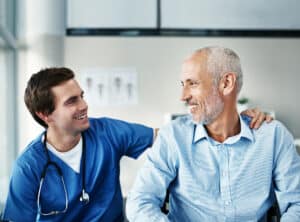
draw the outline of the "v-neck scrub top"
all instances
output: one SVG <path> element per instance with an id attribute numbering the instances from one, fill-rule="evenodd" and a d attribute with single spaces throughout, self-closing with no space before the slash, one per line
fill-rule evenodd
<path id="1" fill-rule="evenodd" d="M 123 221 L 123 201 L 122 197 L 119 177 L 120 173 L 120 160 L 123 155 L 128 156 L 136 159 L 144 150 L 152 145 L 153 139 L 153 129 L 142 125 L 129 123 L 119 120 L 107 118 L 89 118 L 90 126 L 84 133 L 86 146 L 85 163 L 85 184 L 86 192 L 89 194 L 90 200 L 86 205 L 79 200 L 82 190 L 82 172 L 77 173 L 53 153 L 49 151 L 50 160 L 54 162 L 61 168 L 66 187 L 68 198 L 68 210 L 64 213 L 48 216 L 39 215 L 37 205 L 37 197 L 42 170 L 47 162 L 47 158 L 42 140 L 43 134 L 39 135 L 35 140 L 31 142 L 15 163 L 11 178 L 8 196 L 4 213 L 4 220 L 21 221 L 103 221 L 107 222 L 112 221 Z M 49 167 L 47 171 L 41 193 L 40 201 L 43 212 L 48 212 L 52 210 L 63 210 L 65 207 L 65 196 L 63 186 L 58 173 L 54 167 Z M 80 166 L 81 172 L 84 167 Z"/>

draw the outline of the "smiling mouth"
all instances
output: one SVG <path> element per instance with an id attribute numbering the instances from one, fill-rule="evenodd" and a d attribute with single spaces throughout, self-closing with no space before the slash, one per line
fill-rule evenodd
<path id="1" fill-rule="evenodd" d="M 81 120 L 87 118 L 87 114 L 85 113 L 83 114 L 81 114 L 75 117 L 74 119 L 79 120 Z"/>
<path id="2" fill-rule="evenodd" d="M 187 104 L 190 109 L 190 110 L 195 109 L 200 105 L 197 103 L 189 103 Z"/>
<path id="3" fill-rule="evenodd" d="M 197 105 L 190 105 L 189 108 L 189 112 L 192 113 L 196 112 L 197 108 Z"/>

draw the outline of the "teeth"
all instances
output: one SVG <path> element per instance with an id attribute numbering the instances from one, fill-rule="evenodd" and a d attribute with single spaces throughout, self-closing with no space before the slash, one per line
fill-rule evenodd
<path id="1" fill-rule="evenodd" d="M 76 117 L 75 118 L 75 119 L 80 120 L 86 118 L 86 114 L 82 114 Z"/>

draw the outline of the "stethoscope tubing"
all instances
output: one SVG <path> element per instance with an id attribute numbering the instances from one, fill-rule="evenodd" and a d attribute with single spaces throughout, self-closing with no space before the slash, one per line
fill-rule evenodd
<path id="1" fill-rule="evenodd" d="M 68 207 L 68 195 L 61 168 L 55 162 L 51 161 L 49 153 L 46 142 L 47 142 L 47 131 L 45 131 L 44 136 L 43 144 L 44 148 L 47 158 L 47 162 L 44 167 L 42 172 L 41 175 L 38 193 L 37 198 L 37 203 L 39 210 L 40 214 L 47 216 L 55 214 L 64 213 L 67 211 Z M 50 165 L 54 166 L 60 177 L 62 182 L 65 195 L 65 206 L 64 210 L 58 211 L 50 211 L 49 213 L 45 213 L 41 211 L 40 198 L 42 185 L 43 185 L 47 170 Z M 80 201 L 86 204 L 89 202 L 89 195 L 86 191 L 85 186 L 85 161 L 86 157 L 85 154 L 86 150 L 85 149 L 86 147 L 85 138 L 82 132 L 81 136 L 82 136 L 83 143 L 82 150 L 82 164 L 81 168 L 82 182 L 82 191 L 79 198 Z"/>

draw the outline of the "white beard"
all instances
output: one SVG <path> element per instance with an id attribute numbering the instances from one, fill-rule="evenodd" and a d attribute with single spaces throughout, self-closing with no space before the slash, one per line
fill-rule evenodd
<path id="1" fill-rule="evenodd" d="M 224 103 L 220 97 L 216 88 L 214 86 L 212 94 L 204 100 L 204 112 L 199 121 L 193 121 L 197 124 L 209 124 L 218 117 L 218 115 L 222 112 L 224 107 Z"/>

